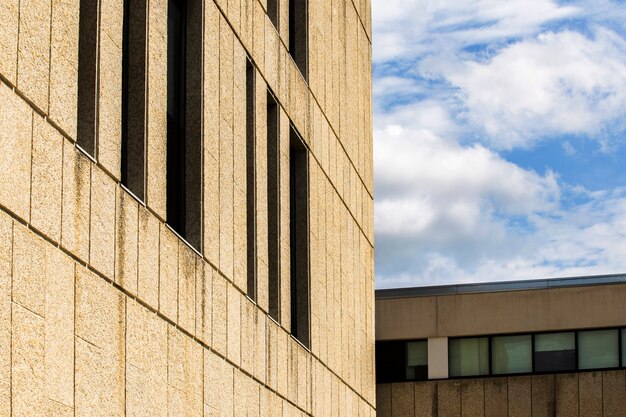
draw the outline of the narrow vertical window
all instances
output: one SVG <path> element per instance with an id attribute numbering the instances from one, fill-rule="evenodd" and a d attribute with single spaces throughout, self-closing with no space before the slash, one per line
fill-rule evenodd
<path id="1" fill-rule="evenodd" d="M 121 183 L 137 197 L 143 201 L 145 192 L 145 148 L 146 126 L 146 80 L 147 48 L 146 35 L 147 7 L 146 0 L 124 0 L 123 38 L 122 89 L 122 106 Z"/>
<path id="2" fill-rule="evenodd" d="M 280 321 L 280 231 L 279 227 L 280 223 L 280 192 L 279 188 L 280 180 L 280 162 L 279 111 L 277 103 L 273 95 L 268 92 L 267 97 L 267 181 L 268 227 L 268 271 L 269 315 L 276 320 Z"/>
<path id="3" fill-rule="evenodd" d="M 310 318 L 309 286 L 309 208 L 308 153 L 306 147 L 292 126 L 290 132 L 290 242 L 291 308 L 291 332 L 305 347 L 310 347 L 309 316 Z"/>
<path id="4" fill-rule="evenodd" d="M 79 16 L 79 51 L 78 74 L 78 102 L 77 125 L 77 145 L 92 157 L 96 158 L 96 141 L 98 102 L 97 98 L 98 82 L 97 70 L 98 66 L 99 22 L 99 0 L 81 0 Z"/>
<path id="5" fill-rule="evenodd" d="M 279 26 L 279 0 L 267 0 L 267 13 L 271 21 L 276 29 L 278 30 Z"/>
<path id="6" fill-rule="evenodd" d="M 308 52 L 307 40 L 308 36 L 308 0 L 289 0 L 289 52 L 304 78 L 308 80 L 308 68 L 307 64 Z"/>
<path id="7" fill-rule="evenodd" d="M 199 248 L 201 241 L 201 166 L 202 162 L 201 141 L 201 116 L 202 32 L 202 0 L 169 0 L 168 11 L 167 132 L 167 223 L 182 237 L 194 247 Z"/>
<path id="8" fill-rule="evenodd" d="M 256 275 L 257 265 L 256 242 L 256 150 L 255 141 L 256 143 L 255 121 L 255 69 L 248 58 L 246 68 L 246 186 L 247 190 L 246 194 L 247 232 L 247 294 L 252 300 L 256 300 Z"/>

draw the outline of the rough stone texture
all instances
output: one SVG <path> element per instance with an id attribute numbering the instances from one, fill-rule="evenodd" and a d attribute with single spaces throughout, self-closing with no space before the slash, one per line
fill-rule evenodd
<path id="1" fill-rule="evenodd" d="M 139 213 L 138 226 L 139 230 L 138 241 L 138 259 L 137 263 L 138 275 L 138 292 L 139 298 L 152 306 L 159 306 L 159 263 L 155 261 L 159 258 L 159 249 L 160 245 L 159 224 L 158 220 L 149 212 L 143 207 L 139 207 Z"/>
<path id="2" fill-rule="evenodd" d="M 415 385 L 415 417 L 429 417 L 436 414 L 437 410 L 437 402 L 438 397 L 437 384 L 434 380 L 427 382 L 416 382 Z M 377 406 L 381 405 L 380 404 L 377 399 Z"/>
<path id="3" fill-rule="evenodd" d="M 228 329 L 227 357 L 238 366 L 240 365 L 241 357 L 241 304 L 242 294 L 233 286 L 228 284 L 227 297 L 227 315 L 228 319 L 227 323 Z"/>
<path id="4" fill-rule="evenodd" d="M 119 188 L 116 201 L 115 254 L 115 282 L 132 294 L 137 294 L 138 290 L 138 251 L 139 245 L 138 240 L 139 232 L 138 228 L 139 210 L 137 201 L 121 188 Z"/>
<path id="5" fill-rule="evenodd" d="M 147 167 L 146 180 L 146 204 L 155 211 L 161 219 L 166 219 L 166 170 L 167 122 L 167 8 L 167 0 L 153 0 L 148 2 L 148 14 L 149 18 L 148 25 L 148 81 L 147 114 L 148 118 L 147 124 L 146 163 Z"/>
<path id="6" fill-rule="evenodd" d="M 531 376 L 520 376 L 518 377 L 510 377 L 508 383 L 509 416 L 514 417 L 531 416 Z"/>
<path id="7" fill-rule="evenodd" d="M 11 324 L 11 310 L 12 308 L 11 297 L 12 251 L 13 237 L 12 239 L 13 225 L 11 219 L 3 213 L 0 217 L 0 415 L 10 415 L 11 399 Z"/>
<path id="8" fill-rule="evenodd" d="M 582 416 L 589 417 L 602 416 L 603 407 L 602 400 L 602 372 L 585 372 L 579 374 L 578 382 L 579 396 L 579 415 Z"/>
<path id="9" fill-rule="evenodd" d="M 27 221 L 29 221 L 31 170 L 32 110 L 22 101 L 4 84 L 0 84 L 0 101 L 2 105 L 2 111 L 0 115 L 0 184 L 0 203 L 18 216 Z"/>
<path id="10" fill-rule="evenodd" d="M 20 0 L 19 25 L 18 66 L 18 73 L 17 86 L 36 107 L 47 113 L 48 107 L 49 68 L 50 46 L 50 34 L 51 0 Z"/>
<path id="11" fill-rule="evenodd" d="M 63 148 L 63 179 L 62 214 L 62 229 L 61 244 L 74 255 L 86 262 L 89 257 L 90 200 L 91 174 L 91 163 L 87 157 L 66 141 Z"/>
<path id="12" fill-rule="evenodd" d="M 72 0 L 53 0 L 52 5 L 50 68 L 50 117 L 67 135 L 76 140 L 77 117 L 78 53 L 79 19 L 79 2 Z"/>
<path id="13" fill-rule="evenodd" d="M 16 84 L 17 59 L 18 42 L 19 0 L 9 0 L 3 3 L 3 7 L 0 11 L 0 27 L 3 29 L 0 32 L 0 73 L 13 84 Z"/>
<path id="14" fill-rule="evenodd" d="M 99 74 L 98 109 L 98 132 L 97 159 L 118 181 L 120 177 L 121 122 L 122 98 L 122 44 L 123 2 L 112 0 L 100 0 Z"/>
<path id="15" fill-rule="evenodd" d="M 53 127 L 40 117 L 35 116 L 33 127 L 32 172 L 31 224 L 53 241 L 59 242 L 61 231 L 62 166 L 63 156 L 63 139 Z"/>
<path id="16" fill-rule="evenodd" d="M 168 330 L 168 370 L 167 375 L 168 381 L 168 415 L 201 415 L 203 407 L 203 354 L 202 347 L 190 338 L 170 326 Z"/>
<path id="17" fill-rule="evenodd" d="M 464 417 L 480 417 L 484 416 L 484 381 L 481 379 L 469 379 L 461 381 L 461 415 Z"/>
<path id="18" fill-rule="evenodd" d="M 618 370 L 616 371 L 606 371 L 602 373 L 602 394 L 603 408 L 602 413 L 603 417 L 613 417 L 622 416 L 626 408 L 626 390 L 624 372 L 623 370 Z"/>
<path id="19" fill-rule="evenodd" d="M 178 325 L 193 335 L 195 333 L 196 315 L 196 280 L 197 276 L 196 269 L 196 256 L 195 252 L 182 242 L 179 242 L 178 273 L 178 309 L 179 313 L 178 318 Z"/>
<path id="20" fill-rule="evenodd" d="M 579 404 L 578 379 L 578 374 L 563 374 L 555 376 L 555 407 L 556 411 L 555 415 L 559 417 L 574 416 L 578 416 Z"/>
<path id="21" fill-rule="evenodd" d="M 179 246 L 178 237 L 167 227 L 161 224 L 160 231 L 160 238 L 159 261 L 160 268 L 159 273 L 159 311 L 169 319 L 175 322 L 177 321 L 178 307 L 178 252 Z"/>
<path id="22" fill-rule="evenodd" d="M 508 415 L 508 389 L 507 378 L 491 378 L 489 379 L 485 379 L 485 417 L 496 417 Z"/>
<path id="23" fill-rule="evenodd" d="M 415 404 L 413 383 L 408 382 L 406 383 L 397 383 L 391 384 L 391 417 L 406 417 L 413 416 Z"/>
<path id="24" fill-rule="evenodd" d="M 438 382 L 438 415 L 441 417 L 453 417 L 460 416 L 461 414 L 460 381 L 456 380 L 444 380 Z"/>
<path id="25" fill-rule="evenodd" d="M 93 170 L 92 174 L 91 189 L 91 197 L 89 262 L 95 269 L 109 277 L 114 277 L 115 259 L 115 229 L 116 195 L 115 184 L 112 179 L 101 170 Z"/>
<path id="26" fill-rule="evenodd" d="M 534 375 L 532 378 L 532 390 L 531 394 L 532 404 L 532 416 L 539 417 L 551 417 L 556 415 L 555 396 L 555 375 Z"/>

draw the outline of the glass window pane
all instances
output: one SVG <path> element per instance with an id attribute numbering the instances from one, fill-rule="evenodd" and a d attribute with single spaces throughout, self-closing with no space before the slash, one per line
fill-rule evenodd
<path id="1" fill-rule="evenodd" d="M 492 370 L 493 374 L 503 374 L 526 373 L 532 371 L 532 358 L 531 354 L 532 346 L 532 335 L 517 335 L 515 336 L 500 336 L 492 338 Z"/>
<path id="2" fill-rule="evenodd" d="M 626 367 L 626 329 L 622 329 L 621 332 L 621 351 L 622 363 L 622 367 Z"/>
<path id="3" fill-rule="evenodd" d="M 406 343 L 406 380 L 426 380 L 428 377 L 428 351 L 426 339 L 421 341 L 411 341 Z"/>
<path id="4" fill-rule="evenodd" d="M 584 331 L 578 332 L 578 359 L 579 369 L 589 369 L 610 368 L 619 366 L 618 338 L 618 329 L 605 330 Z"/>
<path id="5" fill-rule="evenodd" d="M 462 376 L 487 375 L 489 371 L 488 337 L 475 338 L 449 339 L 449 374 L 451 377 Z"/>
<path id="6" fill-rule="evenodd" d="M 535 351 L 534 355 L 535 365 L 535 372 L 542 372 L 565 371 L 576 369 L 576 357 L 575 332 L 564 332 L 558 333 L 539 334 L 535 335 Z"/>

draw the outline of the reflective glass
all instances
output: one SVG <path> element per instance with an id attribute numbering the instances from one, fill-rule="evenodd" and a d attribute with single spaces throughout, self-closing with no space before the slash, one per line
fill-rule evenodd
<path id="1" fill-rule="evenodd" d="M 578 333 L 578 364 L 579 369 L 592 369 L 611 368 L 619 366 L 618 337 L 618 329 L 611 329 L 609 330 L 604 330 L 582 331 Z"/>
<path id="2" fill-rule="evenodd" d="M 535 368 L 535 372 L 546 372 L 576 370 L 576 351 L 575 332 L 562 332 L 560 333 L 553 333 L 539 334 L 535 335 L 535 350 L 534 354 Z"/>
<path id="3" fill-rule="evenodd" d="M 492 338 L 492 374 L 504 374 L 527 373 L 532 371 L 532 335 L 516 335 L 514 336 L 500 336 Z"/>
<path id="4" fill-rule="evenodd" d="M 621 332 L 621 353 L 622 367 L 626 367 L 626 329 L 622 329 Z"/>
<path id="5" fill-rule="evenodd" d="M 489 344 L 487 336 L 478 338 L 449 339 L 449 375 L 452 377 L 463 376 L 486 375 L 489 373 L 489 352 L 488 350 Z"/>
<path id="6" fill-rule="evenodd" d="M 428 377 L 428 349 L 426 340 L 422 340 L 420 341 L 411 341 L 406 343 L 406 380 L 426 380 Z"/>

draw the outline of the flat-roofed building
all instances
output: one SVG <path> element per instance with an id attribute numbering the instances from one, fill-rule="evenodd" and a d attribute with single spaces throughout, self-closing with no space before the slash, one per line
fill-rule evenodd
<path id="1" fill-rule="evenodd" d="M 626 411 L 626 275 L 600 276 L 376 290 L 376 331 L 377 413 L 378 417 L 415 416 L 582 416 L 622 416 Z"/>

